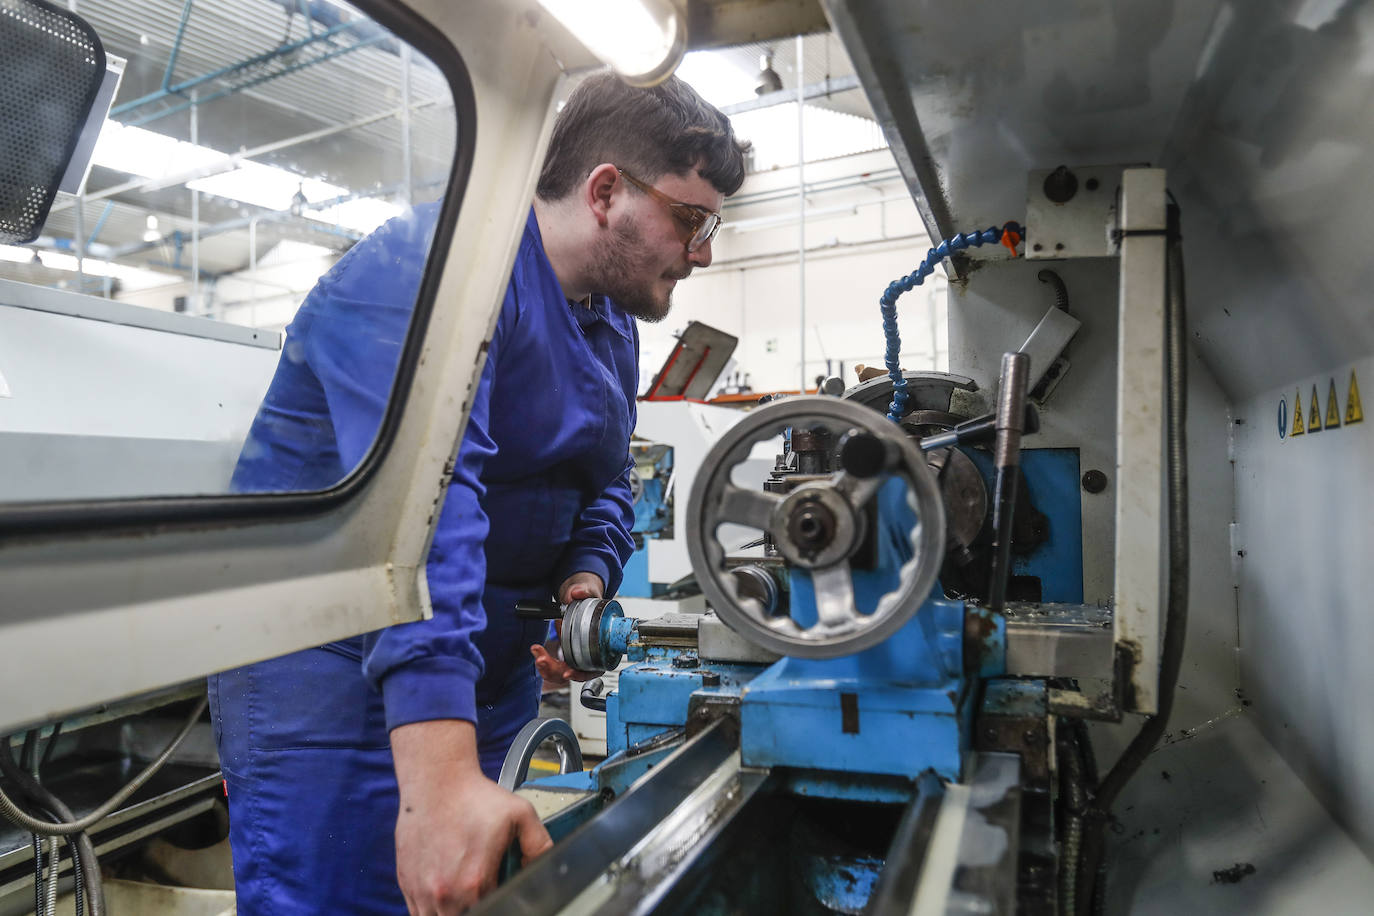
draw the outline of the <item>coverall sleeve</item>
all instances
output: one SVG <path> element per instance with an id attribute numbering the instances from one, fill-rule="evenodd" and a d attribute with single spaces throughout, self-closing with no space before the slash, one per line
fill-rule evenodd
<path id="1" fill-rule="evenodd" d="M 515 314 L 514 293 L 508 289 L 473 400 L 471 411 L 426 566 L 434 617 L 428 620 L 394 626 L 363 636 L 362 670 L 370 685 L 382 693 L 388 730 L 412 722 L 443 718 L 476 719 L 474 687 L 482 672 L 482 661 L 472 638 L 486 623 L 481 598 L 485 576 L 483 545 L 489 523 L 480 503 L 485 491 L 480 479 L 482 465 L 496 449 L 487 431 L 490 395 L 502 340 Z M 302 309 L 310 324 L 299 345 L 325 396 L 342 467 L 351 471 L 370 449 L 385 411 L 429 247 L 434 220 L 401 218 L 390 222 L 356 246 L 314 289 Z"/>
<path id="2" fill-rule="evenodd" d="M 476 723 L 475 685 L 483 673 L 483 662 L 473 638 L 487 624 L 482 599 L 486 574 L 484 543 L 491 525 L 481 503 L 486 491 L 480 477 L 485 462 L 498 451 L 489 433 L 491 395 L 504 341 L 513 330 L 517 307 L 513 286 L 507 290 L 499 320 L 488 347 L 487 359 L 473 395 L 472 406 L 426 564 L 433 615 L 430 619 L 393 626 L 364 637 L 364 675 L 383 696 L 388 730 L 415 722 L 442 719 L 464 719 Z"/>
<path id="3" fill-rule="evenodd" d="M 413 211 L 390 221 L 352 248 L 312 289 L 293 323 L 304 331 L 297 342 L 288 335 L 286 358 L 304 358 L 324 394 L 343 473 L 348 475 L 366 455 L 380 429 L 412 314 L 434 226 L 432 218 Z"/>
<path id="4" fill-rule="evenodd" d="M 557 587 L 570 576 L 578 572 L 590 572 L 599 576 L 605 585 L 605 597 L 614 597 L 622 581 L 624 566 L 635 549 L 631 532 L 635 521 L 629 477 L 636 472 L 634 461 L 628 454 L 628 440 L 626 446 L 626 463 L 623 470 L 577 518 L 569 545 L 565 550 L 553 586 Z M 628 429 L 633 432 L 637 419 L 638 359 L 638 336 L 631 323 L 633 360 L 622 382 L 629 409 Z"/>
<path id="5" fill-rule="evenodd" d="M 613 597 L 621 584 L 624 566 L 634 549 L 631 531 L 634 521 L 629 475 L 635 473 L 633 460 L 627 457 L 626 468 L 579 516 L 574 527 L 571 542 L 565 550 L 555 587 L 576 572 L 591 572 L 599 576 L 605 584 L 605 597 Z"/>

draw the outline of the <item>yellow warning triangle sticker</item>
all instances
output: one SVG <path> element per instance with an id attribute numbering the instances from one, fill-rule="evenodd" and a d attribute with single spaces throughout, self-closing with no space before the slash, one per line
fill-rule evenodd
<path id="1" fill-rule="evenodd" d="M 1326 412 L 1324 425 L 1326 429 L 1336 428 L 1341 425 L 1341 414 L 1340 407 L 1334 382 L 1334 378 L 1329 380 L 1329 386 Z"/>
<path id="2" fill-rule="evenodd" d="M 1305 431 L 1302 409 L 1302 398 L 1300 389 L 1295 392 L 1294 407 L 1294 412 L 1290 436 L 1294 436 L 1303 435 Z"/>
<path id="3" fill-rule="evenodd" d="M 1315 432 L 1322 430 L 1322 415 L 1317 388 L 1314 384 L 1312 390 L 1311 407 L 1309 415 L 1309 422 L 1308 431 Z"/>
<path id="4" fill-rule="evenodd" d="M 1347 404 L 1344 422 L 1348 425 L 1362 421 L 1363 417 L 1358 386 L 1355 372 L 1352 368 L 1347 399 Z"/>

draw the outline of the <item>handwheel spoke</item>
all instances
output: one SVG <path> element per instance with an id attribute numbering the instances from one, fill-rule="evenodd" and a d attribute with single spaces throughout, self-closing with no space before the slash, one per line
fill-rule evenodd
<path id="1" fill-rule="evenodd" d="M 851 627 L 857 620 L 858 613 L 855 603 L 851 571 L 847 560 L 825 567 L 811 570 L 811 576 L 820 626 L 824 629 L 831 630 Z"/>
<path id="2" fill-rule="evenodd" d="M 860 508 L 875 496 L 886 480 L 886 475 L 878 475 L 870 477 L 859 477 L 842 471 L 833 481 L 834 488 L 843 494 L 849 503 L 856 508 Z"/>
<path id="3" fill-rule="evenodd" d="M 729 484 L 722 493 L 717 514 L 719 521 L 744 525 L 764 531 L 768 530 L 773 512 L 781 501 L 781 497 L 769 492 L 758 490 L 748 490 Z"/>

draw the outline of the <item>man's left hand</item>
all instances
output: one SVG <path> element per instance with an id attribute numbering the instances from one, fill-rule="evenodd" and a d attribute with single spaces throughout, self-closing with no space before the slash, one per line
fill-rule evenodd
<path id="1" fill-rule="evenodd" d="M 561 685 L 573 681 L 585 681 L 595 677 L 595 673 L 578 671 L 570 667 L 563 661 L 547 652 L 543 646 L 537 644 L 530 647 L 536 668 L 545 681 L 555 685 Z M 597 574 L 586 572 L 578 572 L 567 578 L 558 589 L 558 601 L 564 605 L 587 598 L 599 598 L 604 596 L 604 584 Z M 561 621 L 556 621 L 555 626 L 561 639 Z"/>
<path id="2" fill-rule="evenodd" d="M 598 575 L 588 572 L 578 572 L 567 578 L 558 589 L 558 599 L 561 604 L 568 604 L 574 601 L 590 598 L 600 598 L 604 596 L 604 583 Z"/>

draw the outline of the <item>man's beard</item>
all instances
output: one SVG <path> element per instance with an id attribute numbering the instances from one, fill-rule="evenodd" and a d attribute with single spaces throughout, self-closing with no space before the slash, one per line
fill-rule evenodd
<path id="1" fill-rule="evenodd" d="M 642 321 L 654 323 L 664 320 L 671 308 L 671 293 L 660 299 L 655 295 L 654 284 L 660 275 L 651 276 L 654 258 L 643 243 L 637 222 L 633 218 L 627 216 L 611 229 L 610 234 L 602 239 L 594 255 L 590 270 L 593 291 L 609 296 L 621 310 Z"/>

